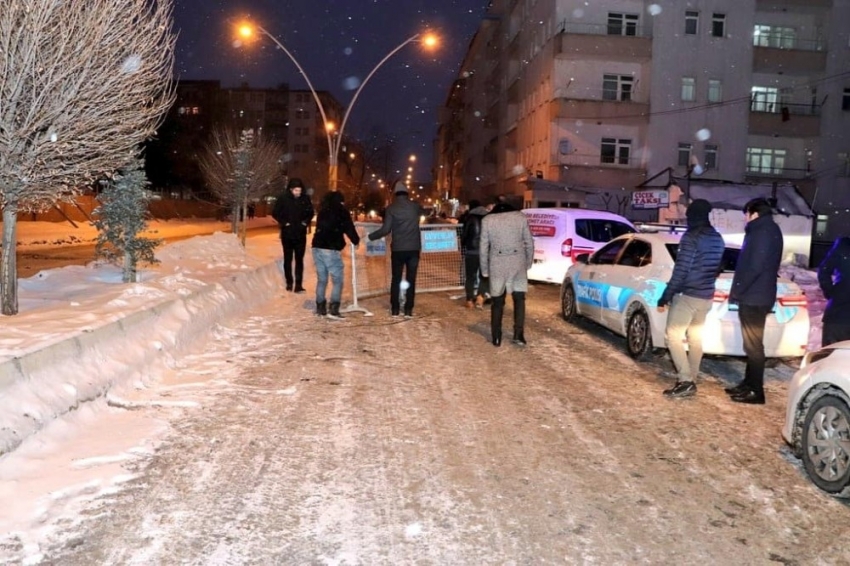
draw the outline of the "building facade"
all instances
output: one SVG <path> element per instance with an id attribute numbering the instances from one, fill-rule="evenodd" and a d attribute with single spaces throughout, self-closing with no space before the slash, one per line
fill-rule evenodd
<path id="1" fill-rule="evenodd" d="M 450 190 L 461 200 L 503 193 L 536 206 L 563 205 L 570 201 L 569 187 L 607 195 L 610 202 L 624 203 L 637 186 L 666 170 L 685 182 L 699 174 L 700 182 L 793 183 L 816 212 L 814 241 L 827 242 L 847 232 L 850 210 L 850 0 L 527 0 L 493 0 L 465 57 L 442 114 L 436 149 L 435 177 L 441 190 Z"/>

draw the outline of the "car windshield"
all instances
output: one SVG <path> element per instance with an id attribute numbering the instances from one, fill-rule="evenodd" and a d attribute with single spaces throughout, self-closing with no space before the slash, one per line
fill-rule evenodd
<path id="1" fill-rule="evenodd" d="M 726 247 L 724 250 L 723 258 L 720 272 L 734 272 L 737 264 L 740 249 Z M 678 244 L 666 244 L 667 249 L 674 261 L 676 260 L 678 249 Z"/>

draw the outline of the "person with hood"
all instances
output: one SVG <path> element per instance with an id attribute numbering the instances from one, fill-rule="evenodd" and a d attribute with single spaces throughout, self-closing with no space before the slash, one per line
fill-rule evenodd
<path id="1" fill-rule="evenodd" d="M 711 307 L 715 289 L 715 282 L 721 269 L 725 244 L 721 236 L 710 224 L 709 217 L 712 207 L 705 199 L 696 199 L 686 209 L 687 229 L 679 243 L 672 275 L 657 303 L 658 312 L 663 312 L 670 304 L 666 325 L 665 340 L 677 374 L 677 382 L 674 387 L 664 391 L 665 396 L 673 398 L 692 397 L 696 392 L 696 380 L 703 355 L 702 334 L 705 318 Z M 687 338 L 688 349 L 686 353 L 683 341 Z"/>
<path id="2" fill-rule="evenodd" d="M 391 280 L 390 299 L 391 315 L 395 317 L 400 315 L 400 294 L 403 271 L 406 278 L 407 285 L 404 306 L 404 316 L 410 319 L 413 315 L 417 272 L 419 263 L 421 247 L 420 218 L 424 215 L 424 211 L 419 204 L 409 199 L 407 186 L 401 181 L 394 183 L 394 201 L 386 209 L 381 227 L 368 235 L 368 240 L 373 241 L 391 234 Z"/>
<path id="3" fill-rule="evenodd" d="M 360 240 L 350 214 L 345 205 L 342 193 L 330 190 L 323 198 L 317 218 L 316 229 L 312 242 L 312 255 L 317 276 L 316 297 L 316 315 L 337 319 L 345 318 L 339 312 L 344 280 L 344 266 L 341 252 L 346 246 L 344 236 L 356 247 Z M 330 310 L 326 301 L 326 290 L 329 276 L 332 283 L 330 298 Z"/>
<path id="4" fill-rule="evenodd" d="M 744 349 L 747 359 L 744 379 L 738 385 L 724 389 L 734 402 L 752 404 L 765 404 L 765 399 L 763 383 L 765 366 L 764 333 L 766 318 L 773 308 L 777 295 L 777 279 L 783 251 L 783 237 L 779 227 L 772 218 L 772 207 L 766 198 L 755 198 L 746 203 L 743 210 L 746 223 L 744 240 L 737 262 L 729 298 L 729 304 L 737 304 Z"/>
<path id="5" fill-rule="evenodd" d="M 497 347 L 501 345 L 502 337 L 502 320 L 507 293 L 511 292 L 514 314 L 513 344 L 524 347 L 527 343 L 524 336 L 525 300 L 528 287 L 527 270 L 531 268 L 533 261 L 534 244 L 526 216 L 506 202 L 498 202 L 489 214 L 482 219 L 480 242 L 480 268 L 482 277 L 489 277 L 491 301 L 491 334 L 492 344 Z"/>
<path id="6" fill-rule="evenodd" d="M 817 273 L 819 285 L 825 297 L 828 301 L 823 317 L 822 338 L 822 346 L 845 340 L 850 340 L 850 237 L 841 237 L 836 240 L 825 258 L 820 265 Z"/>
<path id="7" fill-rule="evenodd" d="M 310 199 L 304 192 L 304 185 L 300 178 L 291 178 L 287 185 L 287 189 L 283 195 L 279 196 L 273 209 L 272 216 L 278 223 L 280 227 L 280 234 L 283 250 L 283 266 L 286 283 L 286 290 L 301 293 L 306 292 L 302 285 L 307 236 L 307 231 L 314 214 L 313 206 Z M 293 260 L 295 265 L 294 278 L 292 268 Z"/>
<path id="8" fill-rule="evenodd" d="M 487 280 L 480 276 L 480 256 L 479 251 L 480 245 L 481 223 L 484 216 L 489 212 L 487 208 L 481 205 L 478 200 L 472 199 L 469 203 L 469 209 L 465 216 L 461 236 L 461 242 L 464 253 L 466 308 L 483 308 L 484 298 L 487 292 Z M 476 281 L 478 281 L 478 289 L 476 294 Z"/>

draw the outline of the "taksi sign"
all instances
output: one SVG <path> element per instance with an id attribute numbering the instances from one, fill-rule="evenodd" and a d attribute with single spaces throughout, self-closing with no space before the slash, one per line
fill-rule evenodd
<path id="1" fill-rule="evenodd" d="M 648 190 L 644 191 L 635 191 L 632 195 L 632 207 L 636 209 L 650 209 L 667 208 L 669 205 L 669 192 L 666 190 Z"/>

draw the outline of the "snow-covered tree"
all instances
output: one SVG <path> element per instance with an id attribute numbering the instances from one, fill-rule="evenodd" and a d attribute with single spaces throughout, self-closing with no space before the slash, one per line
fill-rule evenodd
<path id="1" fill-rule="evenodd" d="M 0 265 L 0 291 L 3 315 L 18 313 L 16 254 L 18 212 L 43 210 L 60 200 L 72 198 L 92 182 L 126 165 L 135 158 L 139 144 L 152 135 L 174 99 L 171 83 L 175 37 L 171 24 L 172 0 L 0 0 L 0 205 L 3 211 L 2 261 Z"/>
<path id="2" fill-rule="evenodd" d="M 123 282 L 135 282 L 138 263 L 158 263 L 153 253 L 162 240 L 141 237 L 147 224 L 149 194 L 146 189 L 149 184 L 145 174 L 143 161 L 138 159 L 125 168 L 119 171 L 98 197 L 100 205 L 94 212 L 95 217 L 93 223 L 99 231 L 96 246 L 96 255 L 123 266 Z"/>
<path id="3" fill-rule="evenodd" d="M 212 132 L 210 141 L 199 156 L 200 167 L 208 185 L 215 195 L 232 208 L 232 231 L 239 234 L 244 246 L 246 234 L 247 207 L 249 200 L 259 198 L 274 192 L 274 185 L 282 176 L 281 162 L 284 152 L 282 146 L 255 134 L 253 130 L 244 130 L 240 132 L 222 126 Z"/>

